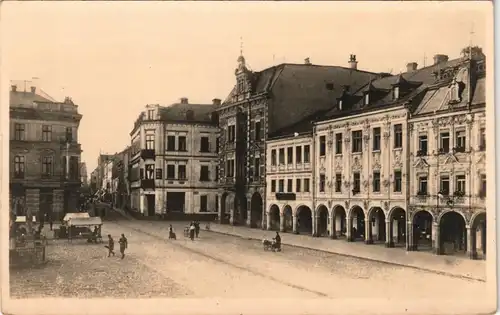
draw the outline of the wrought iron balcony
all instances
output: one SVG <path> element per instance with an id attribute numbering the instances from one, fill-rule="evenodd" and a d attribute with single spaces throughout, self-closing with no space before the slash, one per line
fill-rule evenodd
<path id="1" fill-rule="evenodd" d="M 148 159 L 155 159 L 155 151 L 152 149 L 143 149 L 142 151 L 141 149 L 140 155 L 141 159 L 145 160 Z"/>
<path id="2" fill-rule="evenodd" d="M 142 179 L 141 182 L 141 188 L 146 189 L 155 189 L 155 180 L 153 179 Z"/>

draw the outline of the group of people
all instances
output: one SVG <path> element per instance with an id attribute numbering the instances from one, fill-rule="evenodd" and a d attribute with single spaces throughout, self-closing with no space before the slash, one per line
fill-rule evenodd
<path id="1" fill-rule="evenodd" d="M 200 223 L 197 221 L 192 221 L 189 228 L 189 235 L 191 240 L 194 241 L 195 236 L 197 238 L 198 238 L 200 230 Z"/>
<path id="2" fill-rule="evenodd" d="M 125 249 L 128 248 L 128 241 L 124 234 L 121 234 L 121 238 L 119 240 L 120 247 L 121 259 L 124 259 L 125 255 Z M 108 245 L 104 247 L 108 248 L 108 257 L 112 256 L 111 255 L 115 256 L 114 247 L 114 240 L 111 235 L 112 234 L 108 234 Z"/>

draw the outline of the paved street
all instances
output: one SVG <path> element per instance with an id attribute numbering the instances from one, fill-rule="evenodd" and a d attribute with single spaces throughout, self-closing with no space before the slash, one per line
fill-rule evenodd
<path id="1" fill-rule="evenodd" d="M 107 258 L 104 244 L 88 244 L 82 239 L 71 244 L 63 240 L 52 240 L 48 252 L 49 264 L 36 270 L 11 270 L 11 293 L 13 297 L 117 297 L 126 298 L 149 297 L 212 297 L 235 298 L 291 297 L 370 298 L 451 298 L 459 300 L 481 295 L 486 289 L 485 282 L 455 278 L 428 272 L 316 251 L 285 246 L 282 253 L 264 252 L 258 241 L 232 237 L 202 230 L 200 237 L 193 242 L 183 237 L 181 222 L 174 225 L 178 237 L 176 241 L 168 241 L 168 223 L 162 222 L 131 221 L 115 218 L 112 222 L 106 221 L 103 230 L 103 235 L 111 233 L 117 241 L 122 232 L 130 240 L 127 255 L 123 261 L 116 257 Z"/>

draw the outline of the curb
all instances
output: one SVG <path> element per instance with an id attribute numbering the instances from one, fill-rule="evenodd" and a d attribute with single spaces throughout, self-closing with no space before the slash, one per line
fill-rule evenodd
<path id="1" fill-rule="evenodd" d="M 394 262 L 390 262 L 385 260 L 381 260 L 342 253 L 313 248 L 310 247 L 282 242 L 282 244 L 288 246 L 297 248 L 313 250 L 325 253 L 337 255 L 352 258 L 354 258 L 381 263 L 389 265 L 404 267 L 423 271 L 431 273 L 443 275 L 451 277 L 482 282 L 486 282 L 486 279 L 477 278 L 469 276 L 455 274 L 437 270 L 421 267 L 413 265 L 407 265 L 400 263 Z M 261 240 L 255 237 L 251 237 L 228 233 L 226 232 L 217 231 L 210 229 L 212 230 L 205 230 L 208 232 L 216 233 L 224 235 L 236 237 L 249 240 Z"/>

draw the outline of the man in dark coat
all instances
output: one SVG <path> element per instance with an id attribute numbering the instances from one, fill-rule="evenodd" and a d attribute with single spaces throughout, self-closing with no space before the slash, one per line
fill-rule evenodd
<path id="1" fill-rule="evenodd" d="M 125 256 L 124 251 L 125 253 L 125 250 L 128 246 L 128 241 L 124 234 L 121 234 L 121 238 L 119 240 L 120 248 L 120 252 L 122 255 L 121 259 L 123 259 Z"/>
<path id="2" fill-rule="evenodd" d="M 110 234 L 108 234 L 108 245 L 106 246 L 108 249 L 108 257 L 110 257 L 111 253 L 114 257 L 115 256 L 114 249 L 114 240 Z"/>
<path id="3" fill-rule="evenodd" d="M 194 224 L 195 228 L 195 232 L 196 238 L 198 238 L 200 230 L 200 223 L 197 221 L 195 221 Z"/>

